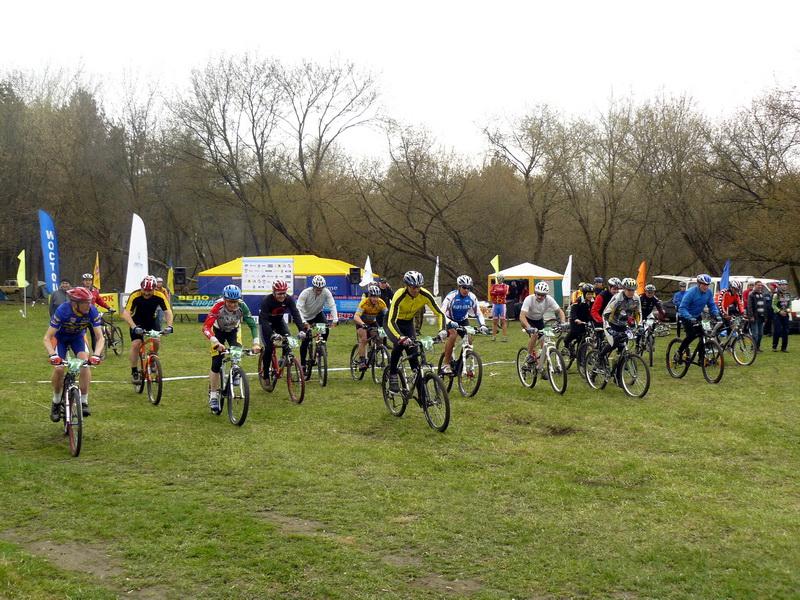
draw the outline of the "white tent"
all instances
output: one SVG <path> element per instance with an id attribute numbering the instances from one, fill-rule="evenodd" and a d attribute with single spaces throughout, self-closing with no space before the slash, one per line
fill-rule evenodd
<path id="1" fill-rule="evenodd" d="M 546 280 L 559 280 L 563 279 L 563 274 L 558 273 L 531 263 L 525 262 L 490 275 L 490 277 L 494 277 L 501 275 L 506 278 L 532 278 Z"/>

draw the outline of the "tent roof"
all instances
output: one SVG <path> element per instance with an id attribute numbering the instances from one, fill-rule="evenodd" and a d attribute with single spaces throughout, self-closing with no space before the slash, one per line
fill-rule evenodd
<path id="1" fill-rule="evenodd" d="M 564 275 L 530 263 L 526 262 L 500 271 L 496 273 L 490 274 L 490 277 L 494 275 L 501 275 L 506 278 L 523 277 L 530 277 L 544 279 L 562 279 Z"/>
<path id="2" fill-rule="evenodd" d="M 319 257 L 315 255 L 276 255 L 274 256 L 262 256 L 256 258 L 280 258 L 285 259 L 290 258 L 294 259 L 294 270 L 296 275 L 348 275 L 350 269 L 356 266 L 340 260 Z M 242 256 L 199 273 L 198 276 L 241 276 L 242 270 Z"/>

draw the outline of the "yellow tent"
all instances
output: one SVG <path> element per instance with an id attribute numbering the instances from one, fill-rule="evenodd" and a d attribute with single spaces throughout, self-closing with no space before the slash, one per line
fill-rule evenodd
<path id="1" fill-rule="evenodd" d="M 263 256 L 258 258 L 294 259 L 294 271 L 297 276 L 310 275 L 349 275 L 350 269 L 356 266 L 340 260 L 319 257 L 315 255 L 277 255 L 267 257 Z M 242 256 L 199 273 L 199 277 L 222 277 L 241 276 L 242 270 Z"/>

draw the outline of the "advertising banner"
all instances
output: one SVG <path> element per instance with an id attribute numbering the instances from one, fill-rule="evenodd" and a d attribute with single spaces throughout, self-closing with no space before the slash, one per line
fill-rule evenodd
<path id="1" fill-rule="evenodd" d="M 60 281 L 59 252 L 57 237 L 53 221 L 50 215 L 41 209 L 38 211 L 40 227 L 40 233 L 44 270 L 44 277 L 47 293 L 50 294 L 58 289 Z"/>

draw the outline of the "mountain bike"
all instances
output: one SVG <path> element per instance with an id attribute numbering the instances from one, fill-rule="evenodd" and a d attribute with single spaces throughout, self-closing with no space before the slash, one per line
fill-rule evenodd
<path id="1" fill-rule="evenodd" d="M 68 357 L 66 361 L 66 371 L 63 383 L 60 404 L 60 413 L 63 424 L 64 435 L 68 437 L 70 453 L 73 457 L 77 457 L 80 453 L 82 442 L 83 417 L 80 396 L 80 390 L 78 382 L 80 369 L 90 367 L 89 361 L 74 357 Z"/>
<path id="2" fill-rule="evenodd" d="M 567 371 L 561 354 L 556 347 L 555 338 L 562 329 L 561 325 L 557 324 L 538 330 L 542 344 L 538 354 L 533 356 L 533 361 L 529 360 L 529 353 L 526 345 L 519 349 L 516 360 L 517 373 L 523 386 L 532 389 L 536 384 L 538 377 L 549 380 L 552 389 L 557 393 L 563 395 L 567 387 Z M 533 335 L 538 331 L 534 329 L 529 335 Z"/>
<path id="3" fill-rule="evenodd" d="M 137 381 L 133 384 L 136 392 L 141 394 L 146 386 L 149 401 L 154 405 L 158 405 L 161 401 L 163 384 L 163 375 L 161 363 L 155 348 L 155 340 L 159 339 L 162 335 L 169 335 L 164 331 L 149 330 L 143 332 L 143 341 L 139 348 L 138 354 L 139 358 L 139 376 Z"/>
<path id="4" fill-rule="evenodd" d="M 629 342 L 631 352 L 637 354 L 643 358 L 646 358 L 650 368 L 654 366 L 654 356 L 655 338 L 669 335 L 670 329 L 668 324 L 658 322 L 654 314 L 651 313 L 643 322 L 641 327 L 637 328 L 635 338 Z"/>
<path id="5" fill-rule="evenodd" d="M 305 377 L 298 357 L 294 356 L 294 350 L 299 344 L 297 338 L 274 333 L 271 338 L 273 343 L 272 354 L 268 358 L 264 352 L 259 355 L 258 377 L 261 388 L 270 393 L 274 390 L 278 380 L 285 375 L 290 400 L 295 403 L 302 403 L 305 392 Z M 277 357 L 277 348 L 279 344 L 281 348 L 281 357 Z"/>
<path id="6" fill-rule="evenodd" d="M 429 337 L 423 337 L 413 341 L 410 351 L 410 356 L 402 355 L 398 364 L 398 374 L 400 391 L 396 393 L 390 390 L 390 368 L 387 364 L 383 371 L 382 380 L 383 398 L 389 412 L 396 417 L 402 417 L 410 399 L 414 397 L 424 413 L 427 422 L 432 429 L 443 432 L 447 429 L 450 419 L 450 408 L 449 397 L 442 380 L 436 373 L 436 369 L 427 361 L 426 352 L 430 351 L 436 341 Z M 416 369 L 410 368 L 409 359 L 417 356 L 418 364 Z"/>
<path id="7" fill-rule="evenodd" d="M 724 359 L 722 347 L 716 340 L 715 336 L 721 327 L 722 321 L 713 326 L 707 321 L 702 321 L 702 332 L 691 354 L 680 355 L 679 348 L 683 338 L 674 338 L 667 347 L 666 360 L 666 369 L 673 378 L 681 378 L 685 376 L 691 364 L 696 364 L 700 366 L 704 377 L 708 383 L 716 384 L 721 380 L 724 373 Z"/>
<path id="8" fill-rule="evenodd" d="M 586 357 L 585 378 L 590 387 L 600 390 L 605 388 L 609 380 L 614 380 L 615 384 L 622 388 L 627 395 L 637 398 L 643 398 L 647 393 L 650 386 L 650 371 L 644 359 L 632 350 L 630 343 L 626 343 L 620 351 L 617 361 L 612 365 L 610 360 L 610 354 L 605 357 L 601 358 L 599 348 L 590 350 Z M 625 333 L 629 342 L 636 341 L 636 332 L 629 328 Z"/>
<path id="9" fill-rule="evenodd" d="M 250 394 L 248 381 L 246 373 L 240 365 L 241 360 L 243 356 L 252 356 L 256 354 L 249 350 L 245 350 L 240 346 L 232 346 L 221 352 L 223 356 L 220 374 L 220 385 L 219 389 L 220 411 L 223 409 L 227 399 L 227 409 L 229 420 L 233 425 L 242 426 L 248 416 Z"/>
<path id="10" fill-rule="evenodd" d="M 440 355 L 437 372 L 446 384 L 447 392 L 451 391 L 454 380 L 458 379 L 458 387 L 462 397 L 475 397 L 481 385 L 483 368 L 481 356 L 473 349 L 472 336 L 477 335 L 483 335 L 480 331 L 470 326 L 456 328 L 456 332 L 461 336 L 461 341 L 456 358 L 450 362 L 451 373 L 442 373 L 444 354 Z"/>
<path id="11" fill-rule="evenodd" d="M 722 348 L 723 352 L 727 351 L 731 353 L 736 363 L 742 366 L 748 366 L 753 364 L 757 356 L 755 343 L 752 337 L 749 333 L 744 333 L 743 317 L 735 316 L 731 319 L 730 330 L 725 336 L 720 328 L 716 337 Z"/>
<path id="12" fill-rule="evenodd" d="M 377 384 L 381 384 L 381 377 L 383 369 L 389 364 L 389 353 L 384 343 L 385 333 L 383 327 L 368 326 L 367 331 L 366 364 L 366 368 L 361 368 L 359 353 L 358 354 L 359 346 L 357 342 L 351 350 L 350 357 L 350 370 L 351 378 L 357 381 L 363 379 L 367 370 L 371 370 L 373 382 Z"/>
<path id="13" fill-rule="evenodd" d="M 584 336 L 577 348 L 575 361 L 577 366 L 577 371 L 582 378 L 585 378 L 585 367 L 586 357 L 589 351 L 595 349 L 600 348 L 604 342 L 602 338 L 603 334 L 603 327 L 596 327 L 592 324 L 586 326 Z"/>
<path id="14" fill-rule="evenodd" d="M 324 323 L 316 323 L 310 333 L 309 331 L 310 339 L 307 354 L 305 369 L 306 380 L 310 380 L 311 374 L 316 365 L 319 378 L 319 382 L 322 387 L 326 387 L 328 376 L 328 359 L 326 342 L 324 335 L 329 327 Z"/>
<path id="15" fill-rule="evenodd" d="M 105 359 L 107 352 L 109 348 L 113 351 L 115 355 L 121 355 L 124 350 L 124 340 L 121 327 L 114 325 L 113 318 L 114 311 L 110 310 L 101 315 L 103 335 L 105 339 L 105 345 L 101 354 L 101 358 Z"/>

